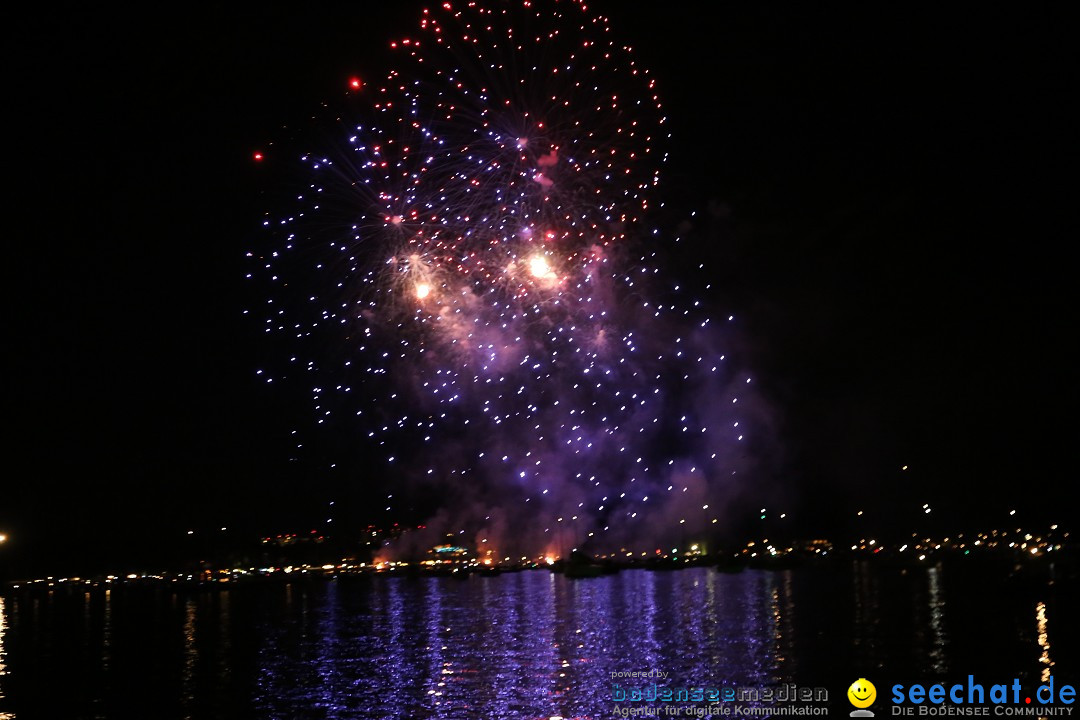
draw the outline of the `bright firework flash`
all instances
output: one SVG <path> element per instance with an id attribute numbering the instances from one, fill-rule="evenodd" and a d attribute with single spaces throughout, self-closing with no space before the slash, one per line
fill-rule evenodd
<path id="1" fill-rule="evenodd" d="M 448 3 L 423 13 L 417 35 L 390 43 L 401 64 L 380 83 L 364 80 L 362 120 L 335 123 L 333 140 L 298 154 L 303 188 L 287 211 L 268 214 L 250 276 L 270 290 L 254 315 L 272 339 L 276 355 L 258 373 L 267 383 L 298 383 L 310 391 L 316 427 L 332 426 L 346 441 L 338 459 L 379 463 L 335 482 L 370 483 L 382 489 L 390 518 L 397 507 L 426 507 L 428 530 L 401 541 L 421 549 L 449 531 L 507 557 L 562 555 L 574 547 L 599 552 L 707 537 L 715 529 L 749 459 L 745 448 L 747 379 L 728 365 L 725 330 L 707 316 L 702 302 L 662 270 L 663 234 L 643 228 L 664 158 L 665 119 L 653 80 L 609 29 L 608 21 L 574 0 L 496 4 Z"/>

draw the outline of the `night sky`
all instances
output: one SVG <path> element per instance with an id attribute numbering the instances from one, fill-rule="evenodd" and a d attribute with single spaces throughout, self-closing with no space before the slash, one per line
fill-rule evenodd
<path id="1" fill-rule="evenodd" d="M 677 266 L 681 253 L 700 254 L 714 271 L 714 314 L 739 317 L 739 348 L 770 408 L 769 456 L 746 499 L 797 513 L 806 532 L 826 532 L 861 508 L 899 527 L 929 501 L 944 522 L 994 528 L 1014 506 L 1033 523 L 1075 521 L 1075 509 L 1062 502 L 1075 468 L 1073 215 L 1078 91 L 1075 24 L 1053 7 L 1030 3 L 1007 8 L 751 8 L 699 3 L 602 3 L 616 29 L 656 75 L 675 134 L 658 196 L 672 225 L 698 210 L 701 244 L 666 248 Z M 11 534 L 10 561 L 17 570 L 94 565 L 104 558 L 147 562 L 191 528 L 229 527 L 240 534 L 304 531 L 330 499 L 364 490 L 335 486 L 310 467 L 286 461 L 294 415 L 311 409 L 255 381 L 260 333 L 240 312 L 251 301 L 242 263 L 268 203 L 272 164 L 254 164 L 250 155 L 306 120 L 322 100 L 342 96 L 349 76 L 383 69 L 387 40 L 411 31 L 421 6 L 411 3 L 375 11 L 357 2 L 283 11 L 253 5 L 166 16 L 157 6 L 126 13 L 85 7 L 40 12 L 9 22 L 6 98 L 8 191 L 8 466 L 0 495 L 0 530 Z"/>

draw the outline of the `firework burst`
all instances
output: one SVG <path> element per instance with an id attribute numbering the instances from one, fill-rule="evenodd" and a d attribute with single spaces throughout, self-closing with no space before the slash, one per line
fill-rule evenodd
<path id="1" fill-rule="evenodd" d="M 275 360 L 259 371 L 267 382 L 295 381 L 310 391 L 317 424 L 342 428 L 356 457 L 379 457 L 383 469 L 356 480 L 445 497 L 442 530 L 465 532 L 505 553 L 621 546 L 636 537 L 684 536 L 715 523 L 727 480 L 743 461 L 738 402 L 717 329 L 690 294 L 666 281 L 642 223 L 663 162 L 664 117 L 653 79 L 614 38 L 607 20 L 575 0 L 491 4 L 447 4 L 423 13 L 417 35 L 390 43 L 400 62 L 382 83 L 364 84 L 363 121 L 335 125 L 337 136 L 324 147 L 299 153 L 303 184 L 288 212 L 267 215 L 265 242 L 249 254 L 255 265 L 251 275 L 270 289 L 258 315 L 268 336 L 282 339 Z"/>

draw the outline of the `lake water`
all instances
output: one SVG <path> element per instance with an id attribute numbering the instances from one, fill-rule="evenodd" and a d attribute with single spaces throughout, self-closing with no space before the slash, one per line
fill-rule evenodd
<path id="1" fill-rule="evenodd" d="M 199 592 L 132 586 L 32 594 L 14 592 L 0 598 L 0 719 L 65 718 L 614 718 L 613 686 L 762 687 L 794 682 L 800 687 L 826 689 L 831 716 L 847 717 L 846 689 L 857 677 L 871 678 L 884 698 L 893 682 L 963 680 L 973 672 L 985 684 L 1019 679 L 1032 688 L 1048 675 L 1076 684 L 1076 599 L 1041 582 L 1018 587 L 954 567 L 898 569 L 854 564 L 837 567 L 725 574 L 705 567 L 665 572 L 630 570 L 599 578 L 571 579 L 542 570 L 463 578 L 367 576 L 245 585 Z M 660 681 L 612 679 L 612 672 L 667 672 Z"/>

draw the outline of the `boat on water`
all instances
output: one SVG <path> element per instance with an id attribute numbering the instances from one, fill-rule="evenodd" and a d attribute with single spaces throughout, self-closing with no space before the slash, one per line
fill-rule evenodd
<path id="1" fill-rule="evenodd" d="M 613 563 L 597 560 L 582 551 L 574 550 L 567 559 L 555 561 L 551 566 L 552 572 L 560 573 L 571 578 L 590 578 L 617 573 L 620 569 Z"/>
<path id="2" fill-rule="evenodd" d="M 735 555 L 721 556 L 715 566 L 718 571 L 724 573 L 739 573 L 746 569 L 747 565 L 745 559 Z"/>

